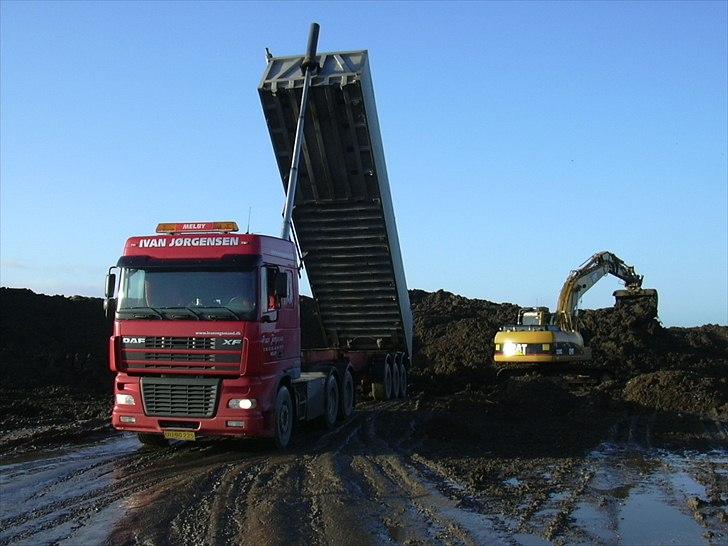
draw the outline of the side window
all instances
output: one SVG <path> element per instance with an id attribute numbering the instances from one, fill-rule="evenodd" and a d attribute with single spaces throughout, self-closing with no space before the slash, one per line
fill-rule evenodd
<path id="1" fill-rule="evenodd" d="M 263 271 L 265 291 L 265 296 L 264 309 L 270 311 L 282 308 L 293 308 L 292 280 L 292 276 L 290 271 L 279 270 L 277 267 L 265 267 Z M 286 296 L 282 297 L 276 294 L 276 289 L 277 279 L 282 276 L 285 278 Z"/>
<path id="2" fill-rule="evenodd" d="M 286 275 L 287 297 L 282 299 L 281 306 L 285 308 L 293 308 L 293 296 L 292 275 L 290 271 L 287 270 L 280 273 Z"/>
<path id="3" fill-rule="evenodd" d="M 279 308 L 279 301 L 275 294 L 275 280 L 278 270 L 274 267 L 264 267 L 264 274 L 265 296 L 264 309 L 267 311 L 275 310 Z"/>

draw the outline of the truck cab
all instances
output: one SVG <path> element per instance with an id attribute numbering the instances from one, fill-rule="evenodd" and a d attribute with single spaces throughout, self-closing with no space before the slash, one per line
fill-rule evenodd
<path id="1" fill-rule="evenodd" d="M 114 428 L 142 433 L 142 440 L 154 438 L 143 434 L 190 439 L 192 434 L 274 436 L 273 416 L 278 388 L 301 377 L 301 367 L 298 280 L 294 243 L 273 237 L 251 234 L 236 234 L 237 226 L 231 222 L 159 225 L 157 235 L 129 238 L 118 262 L 118 297 L 113 299 L 117 276 L 113 272 L 107 280 L 108 311 L 114 314 L 114 328 L 110 343 L 110 368 L 116 372 L 112 421 Z"/>

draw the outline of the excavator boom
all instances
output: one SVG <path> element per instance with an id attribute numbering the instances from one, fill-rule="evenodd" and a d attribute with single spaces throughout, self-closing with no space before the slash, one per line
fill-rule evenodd
<path id="1" fill-rule="evenodd" d="M 615 297 L 622 298 L 656 297 L 656 290 L 642 290 L 643 276 L 636 273 L 634 267 L 627 264 L 613 253 L 604 251 L 593 255 L 577 269 L 571 271 L 560 293 L 555 316 L 555 324 L 565 331 L 576 331 L 575 318 L 576 310 L 580 299 L 591 287 L 607 274 L 611 274 L 622 280 L 625 284 L 626 290 L 615 292 Z"/>

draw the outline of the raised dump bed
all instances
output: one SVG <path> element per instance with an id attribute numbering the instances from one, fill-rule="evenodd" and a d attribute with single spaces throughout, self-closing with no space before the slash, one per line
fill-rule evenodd
<path id="1" fill-rule="evenodd" d="M 404 351 L 411 356 L 412 336 L 412 317 L 386 168 L 368 60 L 367 51 L 319 54 L 318 60 L 320 68 L 312 80 L 305 124 L 305 139 L 293 214 L 293 222 L 322 326 L 330 346 L 371 350 Z M 301 70 L 302 56 L 270 58 L 258 89 L 284 188 L 287 184 L 304 78 Z"/>

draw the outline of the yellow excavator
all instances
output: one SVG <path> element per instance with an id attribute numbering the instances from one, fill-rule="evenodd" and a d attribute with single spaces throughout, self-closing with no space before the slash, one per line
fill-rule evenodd
<path id="1" fill-rule="evenodd" d="M 552 314 L 547 307 L 524 308 L 519 311 L 517 323 L 501 327 L 494 340 L 494 361 L 497 366 L 504 367 L 514 365 L 567 362 L 591 359 L 591 351 L 585 347 L 583 339 L 577 329 L 577 307 L 582 295 L 607 274 L 611 274 L 624 281 L 626 289 L 615 291 L 614 295 L 618 302 L 639 298 L 651 298 L 657 301 L 657 291 L 653 289 L 642 289 L 643 276 L 636 273 L 633 267 L 628 265 L 611 252 L 600 252 L 595 254 L 577 269 L 570 273 L 560 293 L 556 312 Z"/>

